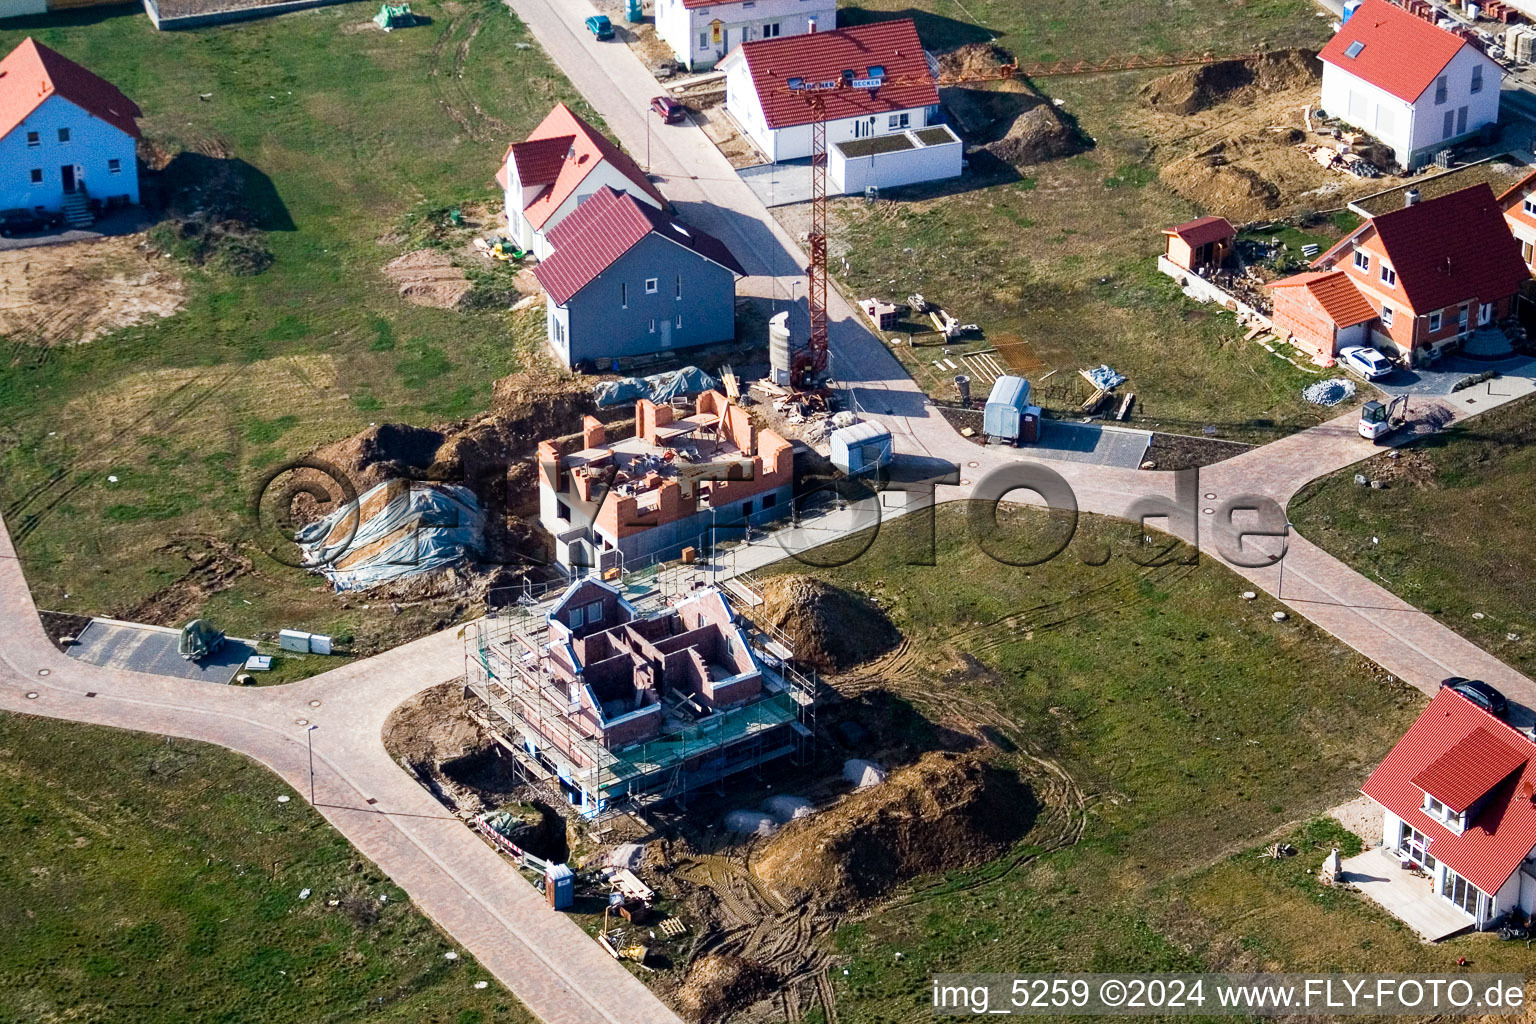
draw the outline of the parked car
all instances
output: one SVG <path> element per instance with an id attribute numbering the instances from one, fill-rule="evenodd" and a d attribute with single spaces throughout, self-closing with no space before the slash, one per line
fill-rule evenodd
<path id="1" fill-rule="evenodd" d="M 661 117 L 667 124 L 676 124 L 684 121 L 687 114 L 687 108 L 681 103 L 667 96 L 656 96 L 651 101 L 651 109 Z"/>
<path id="2" fill-rule="evenodd" d="M 1509 702 L 1500 691 L 1483 681 L 1458 677 L 1451 677 L 1442 681 L 1441 687 L 1450 689 L 1498 717 L 1503 718 L 1507 716 Z"/>
<path id="3" fill-rule="evenodd" d="M 11 237 L 17 234 L 24 234 L 42 231 L 59 225 L 63 218 L 57 214 L 42 212 L 29 209 L 17 208 L 0 211 L 0 237 Z"/>
<path id="4" fill-rule="evenodd" d="M 613 38 L 615 34 L 614 29 L 609 18 L 605 15 L 595 15 L 585 19 L 585 27 L 599 40 L 608 40 Z"/>
<path id="5" fill-rule="evenodd" d="M 1386 376 L 1392 372 L 1394 365 L 1385 355 L 1375 348 L 1362 346 L 1354 346 L 1341 349 L 1338 362 L 1368 380 L 1373 381 Z"/>

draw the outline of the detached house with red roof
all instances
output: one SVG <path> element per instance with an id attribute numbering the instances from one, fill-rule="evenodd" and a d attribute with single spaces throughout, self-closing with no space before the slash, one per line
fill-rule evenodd
<path id="1" fill-rule="evenodd" d="M 1532 172 L 1497 198 L 1505 220 L 1520 247 L 1522 261 L 1536 274 L 1536 172 Z"/>
<path id="2" fill-rule="evenodd" d="M 611 360 L 728 341 L 735 337 L 735 281 L 746 272 L 720 240 L 683 224 L 630 194 L 606 186 L 549 231 L 552 256 L 535 266 L 534 273 L 547 293 L 547 337 L 556 356 L 568 367 L 611 364 Z"/>
<path id="3" fill-rule="evenodd" d="M 0 61 L 0 208 L 64 211 L 72 224 L 89 223 L 87 197 L 107 203 L 138 203 L 139 189 L 136 150 L 140 109 L 112 84 L 29 37 Z"/>
<path id="4" fill-rule="evenodd" d="M 1529 737 L 1452 690 L 1442 689 L 1361 788 L 1382 809 L 1384 826 L 1381 854 L 1373 851 L 1344 863 L 1345 873 L 1363 889 L 1428 937 L 1436 939 L 1469 927 L 1487 929 L 1511 913 L 1529 914 L 1536 909 L 1536 745 Z"/>
<path id="5" fill-rule="evenodd" d="M 1318 55 L 1323 65 L 1321 105 L 1329 114 L 1361 129 L 1391 148 L 1403 169 L 1416 169 L 1431 160 L 1434 153 L 1470 137 L 1498 120 L 1501 68 L 1464 37 L 1442 29 L 1385 0 L 1365 0 Z"/>
<path id="6" fill-rule="evenodd" d="M 667 202 L 632 158 L 562 103 L 557 104 L 525 141 L 510 145 L 495 178 L 504 190 L 506 218 L 511 239 L 520 247 L 533 252 L 540 259 L 546 258 L 551 250 L 547 235 L 577 206 L 606 187 L 633 194 L 637 200 L 659 211 L 666 208 Z"/>
<path id="7" fill-rule="evenodd" d="M 1270 284 L 1274 305 L 1273 324 L 1322 363 L 1335 358 L 1342 347 L 1369 343 L 1405 364 L 1421 365 L 1453 347 L 1494 346 L 1478 354 L 1496 355 L 1498 345 L 1508 352 L 1508 342 L 1496 325 L 1513 314 L 1515 297 L 1530 275 L 1490 188 L 1484 184 L 1420 202 L 1409 192 L 1408 205 L 1367 220 L 1312 264 L 1312 271 Z"/>
<path id="8" fill-rule="evenodd" d="M 770 163 L 810 157 L 812 150 L 812 92 L 824 102 L 829 176 L 837 192 L 862 191 L 865 185 L 892 186 L 959 175 L 961 142 L 946 126 L 938 124 L 939 101 L 934 72 L 911 19 L 898 19 L 793 38 L 745 43 L 730 52 L 719 67 L 726 72 L 727 110 Z"/>
<path id="9" fill-rule="evenodd" d="M 836 23 L 836 0 L 655 0 L 655 22 L 657 35 L 671 47 L 677 59 L 693 70 L 708 69 L 741 43 L 804 35 L 814 31 L 832 29 Z"/>

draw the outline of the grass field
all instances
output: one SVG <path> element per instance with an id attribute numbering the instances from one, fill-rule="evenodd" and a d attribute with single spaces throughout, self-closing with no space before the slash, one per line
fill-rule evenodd
<path id="1" fill-rule="evenodd" d="M 1515 510 L 1526 508 L 1536 479 L 1536 402 L 1526 399 L 1489 412 L 1441 434 L 1421 440 L 1395 461 L 1384 455 L 1309 485 L 1291 502 L 1291 515 L 1300 532 L 1356 569 L 1526 674 L 1536 673 L 1536 596 L 1532 552 L 1536 552 L 1536 525 Z M 1354 482 L 1355 473 L 1386 480 L 1385 489 L 1362 487 Z"/>
<path id="2" fill-rule="evenodd" d="M 172 542 L 234 541 L 242 536 L 255 482 L 262 472 L 312 447 L 380 421 L 440 422 L 484 409 L 493 380 L 528 363 L 536 346 L 533 330 L 498 311 L 460 313 L 407 305 L 379 273 L 381 265 L 429 233 L 428 211 L 500 201 L 492 176 L 507 143 L 525 133 L 558 100 L 576 99 L 503 4 L 425 0 L 415 8 L 433 20 L 429 26 L 384 34 L 368 22 L 378 7 L 356 2 L 265 20 L 198 31 L 157 33 L 136 6 L 9 21 L 0 32 L 0 51 L 30 34 L 114 82 L 142 107 L 144 137 L 163 151 L 195 153 L 211 167 L 233 167 L 263 224 L 273 263 L 258 276 L 189 269 L 187 307 L 175 316 L 76 347 L 11 346 L 0 368 L 0 502 L 40 605 L 67 611 L 120 612 L 188 573 L 187 560 Z M 413 611 L 390 623 L 338 606 L 314 580 L 257 556 L 257 564 L 209 606 L 221 626 L 238 635 L 284 626 L 355 635 L 361 643 L 412 630 Z"/>
<path id="3" fill-rule="evenodd" d="M 839 1021 L 882 1022 L 924 1020 L 932 973 L 951 971 L 1083 971 L 1229 968 L 1426 969 L 1467 954 L 1483 969 L 1518 956 L 1485 935 L 1429 949 L 1373 905 L 1318 886 L 1310 875 L 1333 845 L 1350 842 L 1321 812 L 1349 798 L 1422 707 L 1423 698 L 1303 621 L 1272 622 L 1269 599 L 1242 601 L 1243 581 L 1215 564 L 1143 570 L 1116 554 L 1104 567 L 1086 566 L 1126 540 L 1122 527 L 1086 517 L 1065 554 L 1043 565 L 1014 569 L 991 559 L 970 539 L 959 506 L 945 506 L 938 514 L 936 566 L 911 565 L 925 554 L 910 521 L 889 524 L 865 555 L 825 576 L 878 597 L 922 656 L 891 683 L 954 728 L 970 701 L 983 702 L 1010 720 L 1033 752 L 1059 762 L 1086 795 L 1087 821 L 1083 839 L 985 883 L 992 869 L 956 873 L 914 903 L 888 908 L 835 934 L 850 973 L 835 972 Z M 1045 535 L 1038 513 L 1021 511 L 1004 522 L 1010 534 L 1035 544 Z M 1260 848 L 1289 837 L 1301 855 L 1279 862 L 1259 858 Z M 778 571 L 808 571 L 781 562 Z"/>
<path id="4" fill-rule="evenodd" d="M 263 768 L 237 755 L 209 746 L 96 727 L 0 714 L 0 830 L 8 837 L 0 857 L 0 1015 L 6 1021 L 95 1021 L 111 1024 L 199 1021 L 232 1024 L 333 1024 L 362 1020 L 411 1024 L 532 1024 L 533 1018 L 477 964 L 432 927 L 407 899 L 300 798 L 277 802 L 290 789 Z"/>
<path id="5" fill-rule="evenodd" d="M 1033 83 L 1063 106 L 1095 144 L 1086 152 L 1004 174 L 995 184 L 956 193 L 947 185 L 893 192 L 904 199 L 893 214 L 851 199 L 839 204 L 835 248 L 849 259 L 843 279 L 853 294 L 903 297 L 916 290 L 985 330 L 986 341 L 952 347 L 952 353 L 996 345 L 1022 352 L 1025 375 L 1037 379 L 1055 369 L 1044 395 L 1046 408 L 1069 413 L 1087 392 L 1074 371 L 1106 362 L 1128 376 L 1138 425 L 1160 429 L 1259 442 L 1315 423 L 1324 415 L 1303 402 L 1298 392 L 1313 377 L 1241 338 L 1231 316 L 1187 301 L 1152 265 L 1163 244 L 1161 229 L 1205 213 L 1158 182 L 1161 153 L 1131 116 L 1140 86 L 1163 71 L 1044 78 Z M 937 50 L 993 38 L 1022 61 L 1199 52 L 1240 53 L 1267 46 L 1322 45 L 1328 29 L 1309 0 L 1201 4 L 1107 0 L 1042 9 L 998 0 L 879 0 L 841 9 L 842 23 L 912 13 L 926 46 Z M 938 345 L 895 351 L 931 393 L 953 399 L 952 371 L 933 371 Z"/>

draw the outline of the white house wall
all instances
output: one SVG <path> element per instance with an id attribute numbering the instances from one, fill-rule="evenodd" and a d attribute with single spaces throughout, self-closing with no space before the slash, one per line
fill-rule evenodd
<path id="1" fill-rule="evenodd" d="M 547 233 L 553 229 L 582 202 L 606 186 L 632 195 L 638 200 L 654 208 L 661 208 L 655 199 L 607 161 L 602 161 L 590 171 L 577 188 L 545 221 L 542 228 L 535 229 L 524 219 L 521 208 L 512 205 L 520 194 L 519 184 L 515 176 L 515 167 L 508 172 L 510 185 L 505 194 L 508 225 L 519 245 L 533 252 L 539 260 L 547 259 L 553 250 L 546 240 Z"/>
<path id="2" fill-rule="evenodd" d="M 868 156 L 845 158 L 840 150 L 829 147 L 829 175 L 834 188 L 845 194 L 860 194 L 868 187 L 887 188 L 960 176 L 962 169 L 962 144 L 958 140 L 948 143 Z"/>
<path id="3" fill-rule="evenodd" d="M 1413 104 L 1401 99 L 1331 63 L 1324 62 L 1321 103 L 1325 112 L 1367 132 L 1391 148 L 1402 166 L 1422 164 L 1432 152 L 1478 131 L 1483 125 L 1498 121 L 1501 68 L 1469 44 L 1461 49 L 1442 72 L 1447 76 L 1447 101 L 1443 104 L 1434 104 L 1436 86 L 1433 82 Z M 1466 129 L 1447 138 L 1444 133 L 1444 112 L 1454 113 L 1462 106 L 1469 107 Z M 1482 90 L 1474 95 L 1471 91 L 1473 66 L 1484 66 Z"/>
<path id="4" fill-rule="evenodd" d="M 727 70 L 727 110 L 770 162 L 809 158 L 812 146 L 811 125 L 805 124 L 776 129 L 768 128 L 761 103 L 744 59 L 734 57 Z M 836 143 L 920 129 L 930 124 L 930 107 L 916 107 L 855 118 L 846 118 L 828 122 L 826 139 L 829 150 Z M 902 114 L 908 115 L 908 124 L 892 127 L 889 120 Z M 855 132 L 859 121 L 869 129 L 861 134 Z"/>
<path id="5" fill-rule="evenodd" d="M 131 203 L 139 202 L 135 138 L 56 94 L 47 99 L 0 142 L 0 208 L 42 208 L 53 211 L 60 210 L 64 195 L 62 167 L 67 164 L 74 167 L 77 182 L 83 183 L 91 197 L 104 200 L 126 195 Z M 36 148 L 27 146 L 27 133 L 36 131 L 40 141 Z M 58 129 L 67 127 L 70 141 L 61 144 L 58 139 Z M 42 183 L 33 184 L 30 175 L 34 169 L 42 171 Z M 119 173 L 110 173 L 109 160 L 119 160 Z"/>
<path id="6" fill-rule="evenodd" d="M 752 0 L 688 9 L 681 0 L 656 0 L 657 35 L 670 46 L 676 57 L 694 69 L 709 68 L 743 42 L 807 34 L 813 18 L 820 32 L 836 27 L 836 0 Z M 712 25 L 717 19 L 721 24 L 720 40 L 715 40 Z M 776 35 L 767 27 L 777 25 Z"/>

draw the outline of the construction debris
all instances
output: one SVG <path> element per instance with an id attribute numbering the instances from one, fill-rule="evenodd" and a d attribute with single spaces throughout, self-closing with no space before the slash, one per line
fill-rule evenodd
<path id="1" fill-rule="evenodd" d="M 1356 388 L 1353 382 L 1345 378 L 1332 378 L 1326 380 L 1316 381 L 1304 388 L 1302 393 L 1305 400 L 1311 404 L 1328 407 L 1335 406 L 1349 399 L 1355 394 Z"/>

